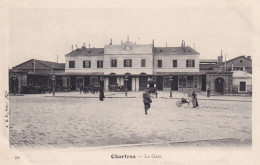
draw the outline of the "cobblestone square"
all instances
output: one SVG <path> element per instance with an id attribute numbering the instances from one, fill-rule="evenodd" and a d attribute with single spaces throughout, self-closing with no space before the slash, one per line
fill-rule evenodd
<path id="1" fill-rule="evenodd" d="M 167 92 L 161 92 L 158 98 L 154 98 L 147 115 L 144 114 L 144 107 L 141 96 L 142 92 L 133 92 L 128 94 L 128 98 L 124 98 L 124 93 L 105 93 L 106 98 L 103 102 L 99 102 L 98 95 L 73 93 L 57 93 L 55 97 L 51 97 L 51 94 L 15 96 L 10 96 L 10 145 L 17 147 L 21 146 L 40 147 L 89 147 L 100 146 L 123 145 L 150 144 L 172 145 L 181 143 L 186 144 L 198 141 L 210 141 L 219 140 L 228 143 L 235 140 L 242 142 L 248 142 L 251 146 L 252 132 L 252 106 L 251 97 L 217 96 L 208 98 L 203 95 L 199 94 L 199 107 L 195 109 L 185 104 L 181 107 L 176 107 L 176 101 L 181 97 L 181 93 L 173 93 L 173 99 L 169 97 Z"/>

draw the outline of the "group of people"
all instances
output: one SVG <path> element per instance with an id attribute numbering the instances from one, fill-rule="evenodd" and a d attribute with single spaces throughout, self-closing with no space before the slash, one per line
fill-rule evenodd
<path id="1" fill-rule="evenodd" d="M 149 109 L 152 106 L 150 105 L 152 102 L 152 100 L 150 96 L 149 91 L 147 88 L 143 94 L 143 100 L 145 113 L 146 115 L 149 113 L 147 113 Z M 199 106 L 197 96 L 197 94 L 193 91 L 191 95 L 192 99 L 192 102 L 193 108 L 197 108 L 195 107 Z M 99 100 L 102 101 L 104 100 L 105 96 L 104 97 L 104 92 L 103 88 L 100 88 L 99 93 Z"/>
<path id="2" fill-rule="evenodd" d="M 146 116 L 147 114 L 148 109 L 152 106 L 150 105 L 152 102 L 152 100 L 149 93 L 149 92 L 148 88 L 143 94 L 143 100 L 145 112 Z M 191 94 L 193 108 L 195 108 L 199 106 L 198 102 L 197 95 L 193 90 Z"/>

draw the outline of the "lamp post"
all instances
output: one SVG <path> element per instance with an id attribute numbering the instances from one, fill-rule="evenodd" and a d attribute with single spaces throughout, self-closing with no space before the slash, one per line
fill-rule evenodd
<path id="1" fill-rule="evenodd" d="M 53 96 L 55 96 L 55 84 L 54 86 L 55 80 L 55 75 L 53 73 L 52 77 L 52 81 L 53 87 L 52 92 L 53 90 Z"/>
<path id="2" fill-rule="evenodd" d="M 127 86 L 128 76 L 125 76 L 125 96 L 127 96 Z"/>
<path id="3" fill-rule="evenodd" d="M 173 80 L 171 75 L 169 80 L 170 82 L 170 97 L 172 97 L 172 82 Z"/>
<path id="4" fill-rule="evenodd" d="M 104 81 L 104 77 L 100 77 L 100 82 L 103 82 L 99 84 L 102 84 L 102 86 L 100 85 L 101 88 L 104 88 L 104 82 L 103 84 Z"/>

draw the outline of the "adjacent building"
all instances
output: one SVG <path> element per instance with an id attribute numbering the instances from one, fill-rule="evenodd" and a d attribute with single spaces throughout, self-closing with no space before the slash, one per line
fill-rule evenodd
<path id="1" fill-rule="evenodd" d="M 200 60 L 200 70 L 203 71 L 207 71 L 206 75 L 207 89 L 209 88 L 212 92 L 213 94 L 218 93 L 231 93 L 235 94 L 242 93 L 252 93 L 252 75 L 251 77 L 252 69 L 252 60 L 250 56 L 239 56 L 237 57 L 224 62 L 223 60 L 222 51 L 221 52 L 221 56 L 218 56 L 217 60 L 213 59 L 208 59 Z M 237 72 L 240 71 L 242 72 Z"/>
<path id="2" fill-rule="evenodd" d="M 50 87 L 52 84 L 52 78 L 51 80 L 52 75 L 64 72 L 65 70 L 65 65 L 64 63 L 60 63 L 45 61 L 33 59 L 31 59 L 14 67 L 10 70 L 9 71 L 9 91 L 12 93 L 24 93 L 28 86 L 39 86 Z M 56 76 L 56 81 L 55 79 L 56 84 L 62 85 L 62 77 L 60 76 Z"/>

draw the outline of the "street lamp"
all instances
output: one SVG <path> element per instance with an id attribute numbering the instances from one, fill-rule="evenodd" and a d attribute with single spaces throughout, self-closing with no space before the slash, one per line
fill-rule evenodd
<path id="1" fill-rule="evenodd" d="M 104 82 L 103 84 L 104 78 L 105 77 L 100 77 L 100 82 L 103 82 L 101 83 L 100 83 L 100 87 L 104 88 L 102 87 L 104 87 Z M 102 85 L 102 86 L 101 87 L 101 85 Z"/>
<path id="2" fill-rule="evenodd" d="M 169 80 L 170 82 L 170 97 L 172 97 L 172 82 L 173 80 L 171 75 Z"/>
<path id="3" fill-rule="evenodd" d="M 127 86 L 128 76 L 125 76 L 125 96 L 127 96 Z"/>
<path id="4" fill-rule="evenodd" d="M 55 84 L 54 86 L 55 80 L 55 75 L 53 73 L 52 77 L 52 81 L 53 87 L 52 92 L 53 90 L 53 96 L 55 96 Z"/>

